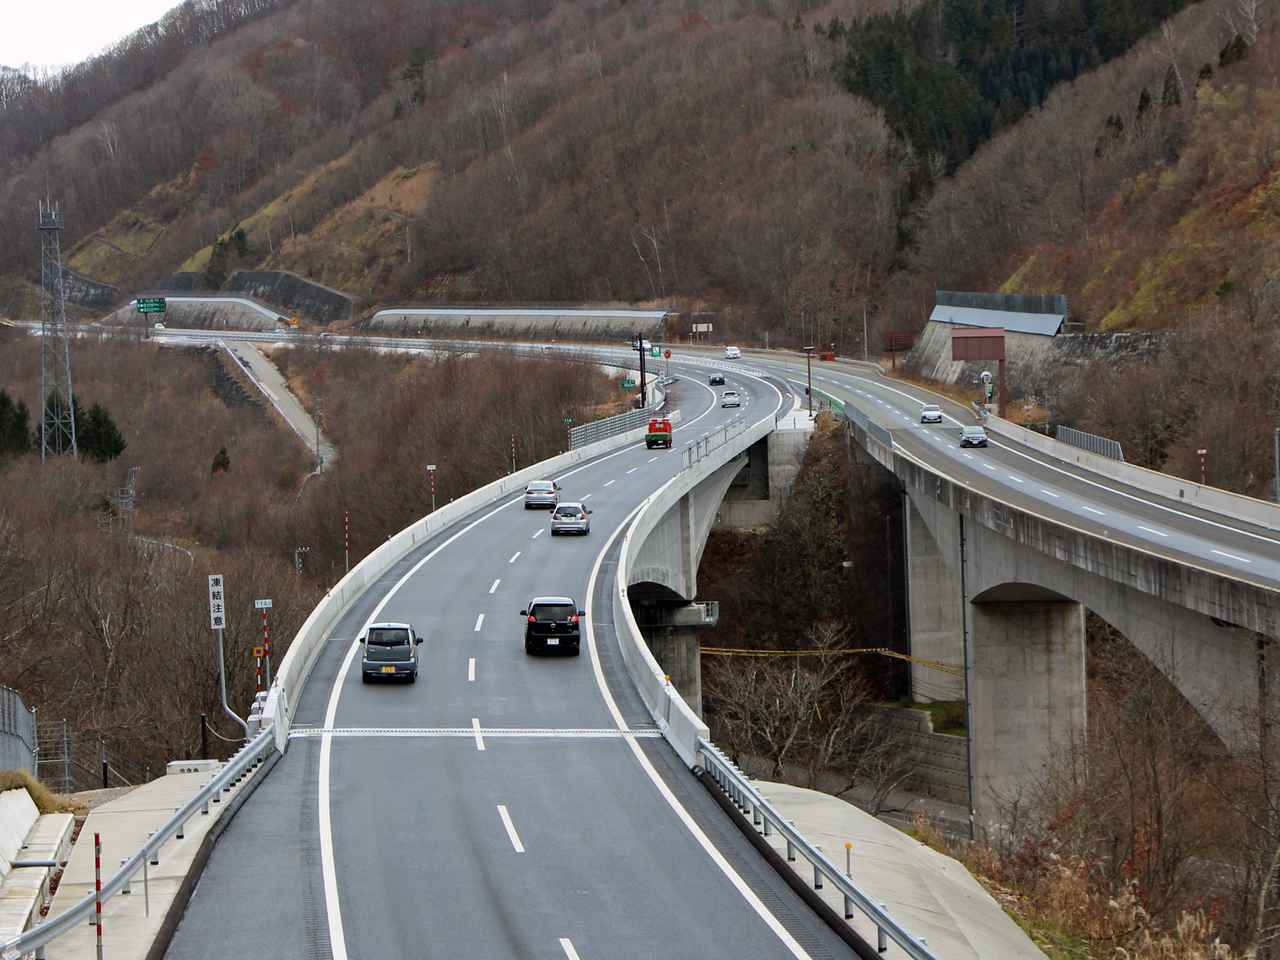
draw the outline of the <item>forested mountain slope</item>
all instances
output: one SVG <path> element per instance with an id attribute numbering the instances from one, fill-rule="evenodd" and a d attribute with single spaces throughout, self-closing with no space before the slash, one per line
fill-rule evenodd
<path id="1" fill-rule="evenodd" d="M 32 90 L 0 95 L 0 140 L 17 145 L 0 184 L 0 311 L 27 313 L 39 259 L 31 208 L 48 186 L 66 202 L 71 268 L 129 294 L 186 270 L 197 287 L 216 288 L 238 267 L 282 267 L 377 302 L 403 299 L 653 301 L 718 308 L 726 331 L 831 340 L 858 350 L 864 309 L 877 330 L 918 324 L 934 288 L 1002 284 L 1031 250 L 1081 233 L 1121 182 L 1155 163 L 1174 160 L 1193 125 L 1197 76 L 1235 34 L 1226 22 L 1240 0 L 1202 0 L 1172 19 L 1169 35 L 1148 31 L 1178 0 L 1092 0 L 1057 6 L 935 0 L 891 10 L 844 1 L 784 8 L 767 0 L 735 0 L 697 11 L 669 0 L 406 5 L 395 0 L 241 0 L 233 18 L 187 21 L 148 44 L 136 38 L 80 74 L 109 79 L 96 98 L 65 93 L 86 88 L 83 76 L 41 93 L 54 117 L 42 126 L 29 124 Z"/>

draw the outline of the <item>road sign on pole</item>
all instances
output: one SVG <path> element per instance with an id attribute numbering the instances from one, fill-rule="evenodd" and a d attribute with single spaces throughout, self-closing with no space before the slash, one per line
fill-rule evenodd
<path id="1" fill-rule="evenodd" d="M 211 628 L 215 630 L 221 630 L 225 628 L 225 599 L 223 579 L 222 575 L 208 575 L 209 606 L 210 612 Z"/>
<path id="2" fill-rule="evenodd" d="M 664 350 L 664 359 L 670 360 L 672 353 L 670 349 Z"/>
<path id="3" fill-rule="evenodd" d="M 650 348 L 650 357 L 654 358 L 658 358 L 660 355 L 660 348 L 656 345 L 652 345 Z"/>
<path id="4" fill-rule="evenodd" d="M 135 302 L 135 306 L 138 313 L 145 314 L 153 314 L 157 313 L 162 314 L 166 311 L 166 299 L 163 297 L 152 297 L 148 298 L 138 298 Z"/>
<path id="5" fill-rule="evenodd" d="M 627 378 L 622 381 L 622 389 L 633 389 L 636 385 L 636 380 L 629 378 Z"/>
<path id="6" fill-rule="evenodd" d="M 427 464 L 426 468 L 430 481 L 432 504 L 432 511 L 434 514 L 436 507 L 436 485 L 435 476 L 437 468 L 436 464 Z"/>
<path id="7" fill-rule="evenodd" d="M 272 609 L 272 599 L 260 599 L 255 601 L 255 609 Z"/>

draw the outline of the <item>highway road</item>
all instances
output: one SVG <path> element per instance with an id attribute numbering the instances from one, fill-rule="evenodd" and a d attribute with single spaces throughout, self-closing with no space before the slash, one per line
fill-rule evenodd
<path id="1" fill-rule="evenodd" d="M 558 476 L 565 499 L 583 499 L 594 511 L 590 537 L 550 538 L 547 513 L 524 510 L 519 497 L 494 505 L 425 544 L 385 576 L 345 617 L 319 660 L 298 706 L 290 750 L 236 817 L 218 844 L 168 953 L 175 960 L 246 955 L 285 958 L 671 958 L 841 958 L 853 955 L 754 850 L 660 737 L 620 661 L 607 596 L 621 533 L 643 499 L 680 468 L 681 443 L 734 417 L 773 417 L 783 398 L 762 379 L 730 373 L 728 384 L 747 398 L 742 411 L 722 411 L 702 369 L 672 364 L 679 377 L 670 401 L 683 415 L 672 452 L 632 445 Z M 362 685 L 353 637 L 373 620 L 407 620 L 426 636 L 420 680 L 412 686 Z M 581 657 L 527 657 L 520 608 L 539 593 L 570 594 L 589 610 Z"/>
<path id="2" fill-rule="evenodd" d="M 893 431 L 893 441 L 901 451 L 960 482 L 1015 506 L 1071 527 L 1187 565 L 1270 589 L 1280 589 L 1280 531 L 1233 518 L 1080 469 L 1023 445 L 989 433 L 990 447 L 962 450 L 959 446 L 960 425 L 974 423 L 973 415 L 963 407 L 905 382 L 884 376 L 868 367 L 815 362 L 813 368 L 814 391 L 856 406 L 877 424 Z M 745 359 L 751 366 L 777 374 L 803 393 L 806 375 L 803 360 L 783 361 L 774 356 L 752 354 Z M 939 403 L 944 409 L 944 424 L 919 424 L 920 408 L 927 402 Z"/>

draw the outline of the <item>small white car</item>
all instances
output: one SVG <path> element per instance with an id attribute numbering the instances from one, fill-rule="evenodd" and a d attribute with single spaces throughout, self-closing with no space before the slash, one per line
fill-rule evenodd
<path id="1" fill-rule="evenodd" d="M 729 390 L 723 392 L 721 396 L 721 408 L 739 408 L 741 405 L 741 400 L 739 394 L 735 391 Z"/>
<path id="2" fill-rule="evenodd" d="M 164 324 L 160 322 L 156 322 L 153 329 L 161 331 L 165 330 L 166 328 Z"/>
<path id="3" fill-rule="evenodd" d="M 925 404 L 921 410 L 920 423 L 941 423 L 943 418 L 942 410 L 938 404 Z"/>
<path id="4" fill-rule="evenodd" d="M 736 360 L 741 359 L 741 350 L 736 346 L 726 346 L 724 353 L 724 359 L 729 360 Z"/>

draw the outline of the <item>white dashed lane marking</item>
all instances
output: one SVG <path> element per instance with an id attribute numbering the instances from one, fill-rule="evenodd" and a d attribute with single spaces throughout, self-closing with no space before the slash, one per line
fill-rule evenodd
<path id="1" fill-rule="evenodd" d="M 615 480 L 611 480 L 604 483 L 602 486 L 607 487 L 611 485 L 617 481 Z"/>
<path id="2" fill-rule="evenodd" d="M 474 628 L 474 632 L 479 632 L 481 629 L 485 618 L 485 614 L 481 613 L 477 617 Z"/>
<path id="3" fill-rule="evenodd" d="M 1229 559 L 1248 564 L 1253 562 L 1245 558 L 1215 549 L 1214 548 L 1211 552 L 1215 554 Z"/>
<path id="4" fill-rule="evenodd" d="M 1156 529 L 1141 525 L 1139 524 L 1138 529 L 1161 537 L 1168 537 L 1167 533 Z"/>
<path id="5" fill-rule="evenodd" d="M 516 831 L 508 810 L 506 806 L 499 804 L 497 807 L 498 812 L 509 838 L 516 853 L 524 853 L 525 849 Z"/>
<path id="6" fill-rule="evenodd" d="M 491 595 L 495 593 L 498 587 L 501 582 L 501 579 L 495 579 L 488 592 Z"/>
<path id="7" fill-rule="evenodd" d="M 509 564 L 513 564 L 516 560 L 521 555 L 521 551 L 516 551 L 511 557 L 508 562 Z"/>
<path id="8" fill-rule="evenodd" d="M 1100 516 L 1107 516 L 1106 512 L 1102 511 L 1090 506 L 1086 505 L 1082 505 L 1082 509 L 1090 512 Z"/>
<path id="9" fill-rule="evenodd" d="M 539 528 L 532 536 L 531 539 L 536 539 L 543 533 L 543 529 Z"/>
<path id="10" fill-rule="evenodd" d="M 468 665 L 468 682 L 475 682 L 475 669 L 476 663 L 475 658 L 469 658 Z"/>

